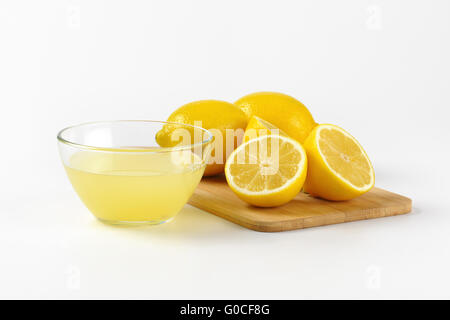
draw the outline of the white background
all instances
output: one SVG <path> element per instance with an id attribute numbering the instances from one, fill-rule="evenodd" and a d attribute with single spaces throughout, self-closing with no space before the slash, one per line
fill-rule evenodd
<path id="1" fill-rule="evenodd" d="M 220 1 L 87 1 L 75 0 L 33 1 L 1 0 L 0 8 L 0 298 L 391 298 L 450 298 L 450 205 L 449 143 L 450 73 L 450 0 L 402 0 Z M 414 209 L 409 215 L 273 234 L 250 231 L 187 205 L 173 223 L 157 227 L 133 228 L 108 227 L 96 221 L 78 199 L 65 176 L 56 148 L 56 132 L 63 127 L 85 121 L 117 119 L 165 119 L 175 108 L 190 101 L 209 98 L 234 101 L 244 94 L 262 90 L 279 91 L 295 96 L 309 108 L 317 121 L 338 124 L 358 138 L 374 162 L 378 186 L 412 197 Z"/>

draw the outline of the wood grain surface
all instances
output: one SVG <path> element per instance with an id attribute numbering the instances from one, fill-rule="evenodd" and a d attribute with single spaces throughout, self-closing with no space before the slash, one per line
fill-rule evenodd
<path id="1" fill-rule="evenodd" d="M 272 208 L 260 208 L 249 205 L 238 198 L 227 185 L 224 176 L 203 178 L 201 182 L 190 199 L 189 204 L 252 230 L 267 232 L 275 232 L 306 228 L 376 218 L 385 217 L 409 213 L 412 206 L 412 199 L 378 188 L 374 188 L 369 192 L 359 197 L 349 201 L 333 202 L 315 198 L 300 192 L 295 199 L 283 206 Z"/>

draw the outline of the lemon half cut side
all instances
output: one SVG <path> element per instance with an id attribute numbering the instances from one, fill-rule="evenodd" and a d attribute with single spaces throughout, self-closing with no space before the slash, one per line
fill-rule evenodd
<path id="1" fill-rule="evenodd" d="M 273 135 L 279 135 L 288 136 L 286 133 L 269 122 L 263 119 L 253 115 L 250 119 L 248 124 L 245 130 L 243 141 L 246 142 L 260 136 L 272 134 Z"/>
<path id="2" fill-rule="evenodd" d="M 225 176 L 230 187 L 237 196 L 248 203 L 256 206 L 265 207 L 271 207 L 283 205 L 293 199 L 300 191 L 303 186 L 306 177 L 307 169 L 307 162 L 306 153 L 302 145 L 295 140 L 286 136 L 272 135 L 265 135 L 241 144 L 237 149 L 233 151 L 227 161 L 225 167 Z"/>
<path id="3" fill-rule="evenodd" d="M 349 200 L 369 191 L 374 186 L 375 178 L 373 167 L 366 153 L 360 144 L 356 139 L 343 129 L 337 126 L 329 124 L 323 124 L 316 127 L 307 138 L 304 145 L 309 161 L 308 173 L 304 188 L 311 195 L 320 197 L 329 200 Z"/>

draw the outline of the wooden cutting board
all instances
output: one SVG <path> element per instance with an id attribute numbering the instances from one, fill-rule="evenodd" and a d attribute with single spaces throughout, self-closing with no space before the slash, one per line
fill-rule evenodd
<path id="1" fill-rule="evenodd" d="M 201 182 L 190 199 L 189 204 L 247 228 L 258 231 L 267 232 L 275 232 L 306 228 L 374 218 L 385 217 L 409 213 L 412 206 L 412 199 L 378 188 L 374 188 L 369 192 L 359 197 L 349 201 L 335 202 L 318 199 L 302 193 L 286 205 L 274 208 L 259 208 L 249 205 L 238 198 L 227 185 L 224 176 L 203 178 Z"/>

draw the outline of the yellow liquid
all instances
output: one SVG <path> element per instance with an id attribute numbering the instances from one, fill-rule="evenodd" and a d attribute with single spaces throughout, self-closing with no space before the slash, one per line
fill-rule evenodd
<path id="1" fill-rule="evenodd" d="M 65 167 L 70 180 L 75 190 L 88 209 L 98 218 L 103 221 L 113 223 L 149 223 L 156 224 L 164 222 L 175 216 L 189 199 L 202 176 L 205 168 L 200 158 L 189 151 L 160 153 L 135 152 L 109 153 L 100 153 L 88 151 L 82 151 L 73 155 Z"/>

